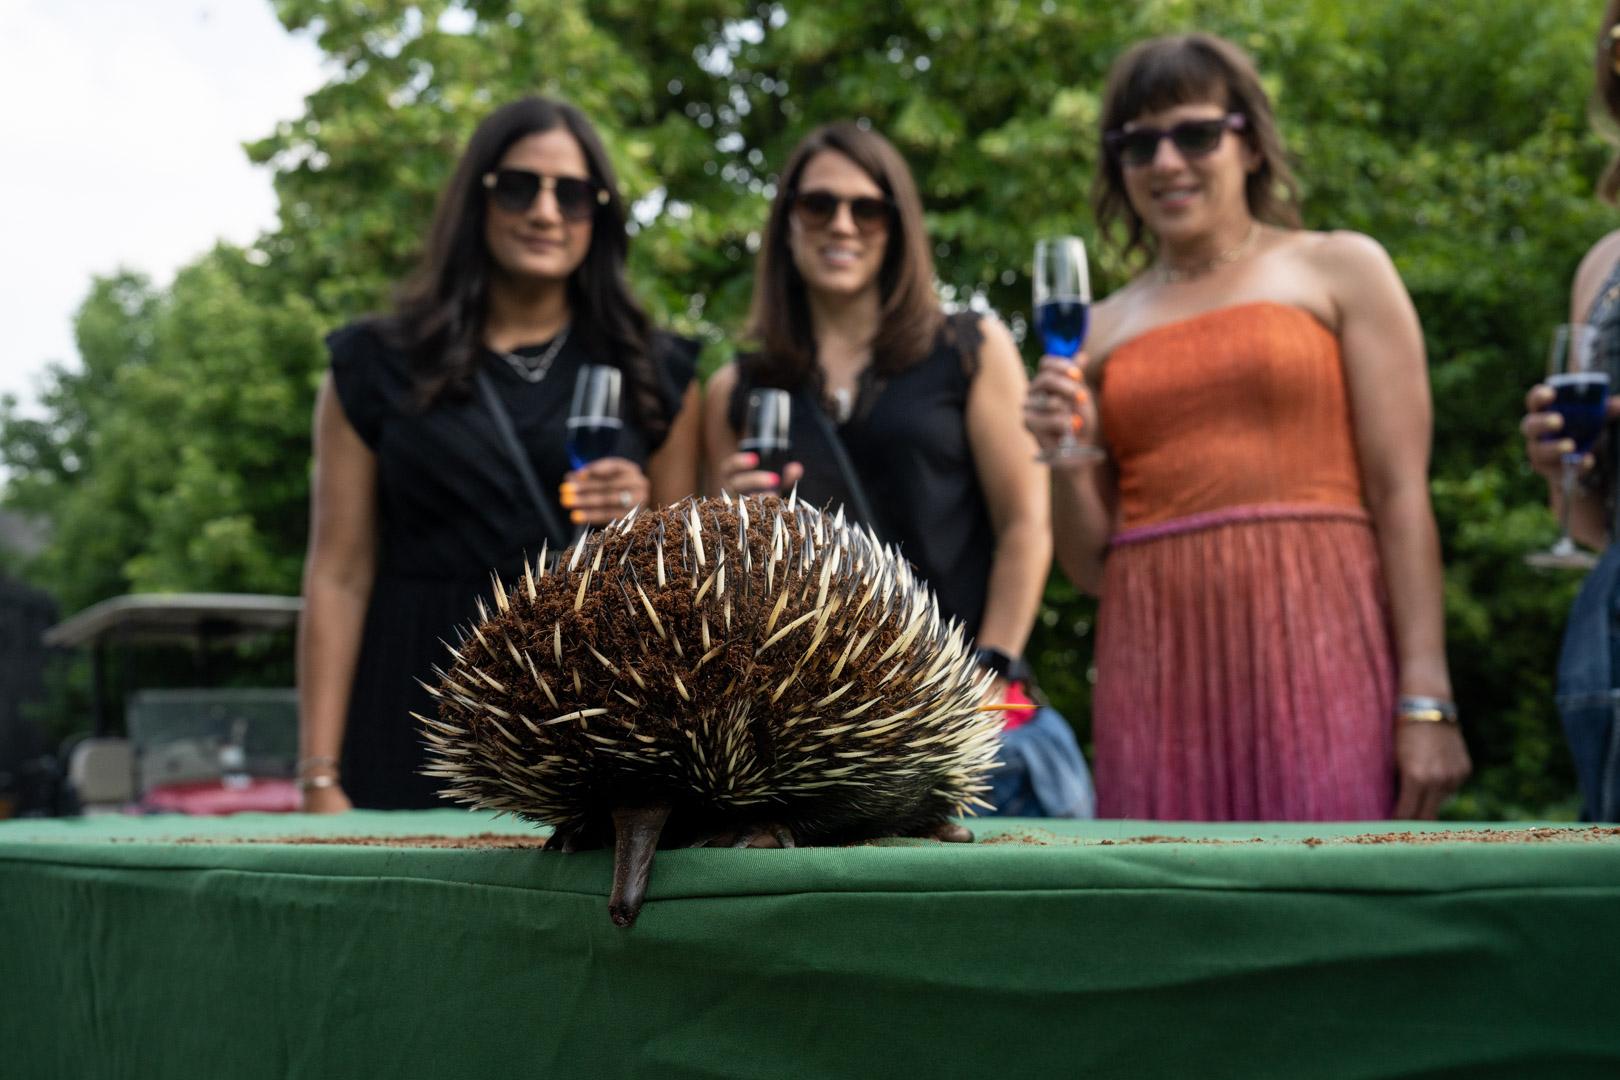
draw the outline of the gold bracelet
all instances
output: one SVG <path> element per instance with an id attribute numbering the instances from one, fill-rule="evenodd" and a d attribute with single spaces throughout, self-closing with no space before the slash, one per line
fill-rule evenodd
<path id="1" fill-rule="evenodd" d="M 1398 719 L 1402 722 L 1458 724 L 1457 718 L 1449 715 L 1437 708 L 1425 708 L 1406 710 L 1398 713 Z"/>

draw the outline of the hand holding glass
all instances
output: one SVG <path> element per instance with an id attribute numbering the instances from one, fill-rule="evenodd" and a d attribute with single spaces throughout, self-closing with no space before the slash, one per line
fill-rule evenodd
<path id="1" fill-rule="evenodd" d="M 1529 555 L 1526 563 L 1541 568 L 1590 569 L 1597 560 L 1574 544 L 1569 528 L 1571 507 L 1576 495 L 1581 464 L 1604 428 L 1610 379 L 1598 353 L 1598 335 L 1594 326 L 1569 323 L 1556 328 L 1549 358 L 1549 375 L 1547 383 L 1556 395 L 1551 408 L 1564 420 L 1561 429 L 1550 438 L 1571 440 L 1574 450 L 1561 456 L 1561 535 L 1551 549 Z"/>
<path id="2" fill-rule="evenodd" d="M 786 390 L 772 388 L 762 388 L 749 391 L 742 437 L 737 447 L 740 452 L 754 453 L 757 457 L 757 469 L 781 476 L 790 460 L 791 444 L 790 437 L 791 397 Z"/>
<path id="3" fill-rule="evenodd" d="M 581 367 L 576 378 L 569 414 L 566 423 L 566 451 L 571 467 L 577 470 L 592 462 L 616 454 L 623 425 L 621 409 L 622 373 L 618 368 L 606 365 L 590 364 Z"/>
<path id="4" fill-rule="evenodd" d="M 1034 320 L 1046 354 L 1070 360 L 1079 353 L 1086 336 L 1091 298 L 1088 263 L 1083 242 L 1078 237 L 1064 236 L 1038 241 L 1035 249 L 1033 282 Z M 1105 456 L 1101 449 L 1078 442 L 1072 424 L 1055 448 L 1039 456 L 1045 462 L 1065 460 L 1096 460 Z"/>

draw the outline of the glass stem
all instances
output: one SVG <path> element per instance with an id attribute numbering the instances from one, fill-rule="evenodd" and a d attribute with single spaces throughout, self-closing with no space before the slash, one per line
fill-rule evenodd
<path id="1" fill-rule="evenodd" d="M 1557 546 L 1562 549 L 1574 547 L 1570 529 L 1572 506 L 1575 497 L 1580 455 L 1566 455 L 1561 460 L 1561 495 L 1560 518 L 1561 535 Z"/>

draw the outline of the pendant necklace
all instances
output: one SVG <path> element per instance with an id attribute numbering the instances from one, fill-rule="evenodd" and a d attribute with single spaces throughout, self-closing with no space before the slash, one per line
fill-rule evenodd
<path id="1" fill-rule="evenodd" d="M 571 325 L 564 327 L 538 356 L 532 359 L 510 351 L 502 351 L 500 355 L 520 378 L 531 384 L 537 384 L 545 378 L 553 362 L 568 338 Z"/>

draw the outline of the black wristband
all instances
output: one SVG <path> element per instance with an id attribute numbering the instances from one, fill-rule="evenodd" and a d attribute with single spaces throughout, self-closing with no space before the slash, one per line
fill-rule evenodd
<path id="1" fill-rule="evenodd" d="M 1028 681 L 1029 669 L 1022 657 L 1013 657 L 1001 650 L 988 647 L 982 647 L 975 650 L 974 657 L 977 664 L 1005 680 L 1016 682 Z"/>

